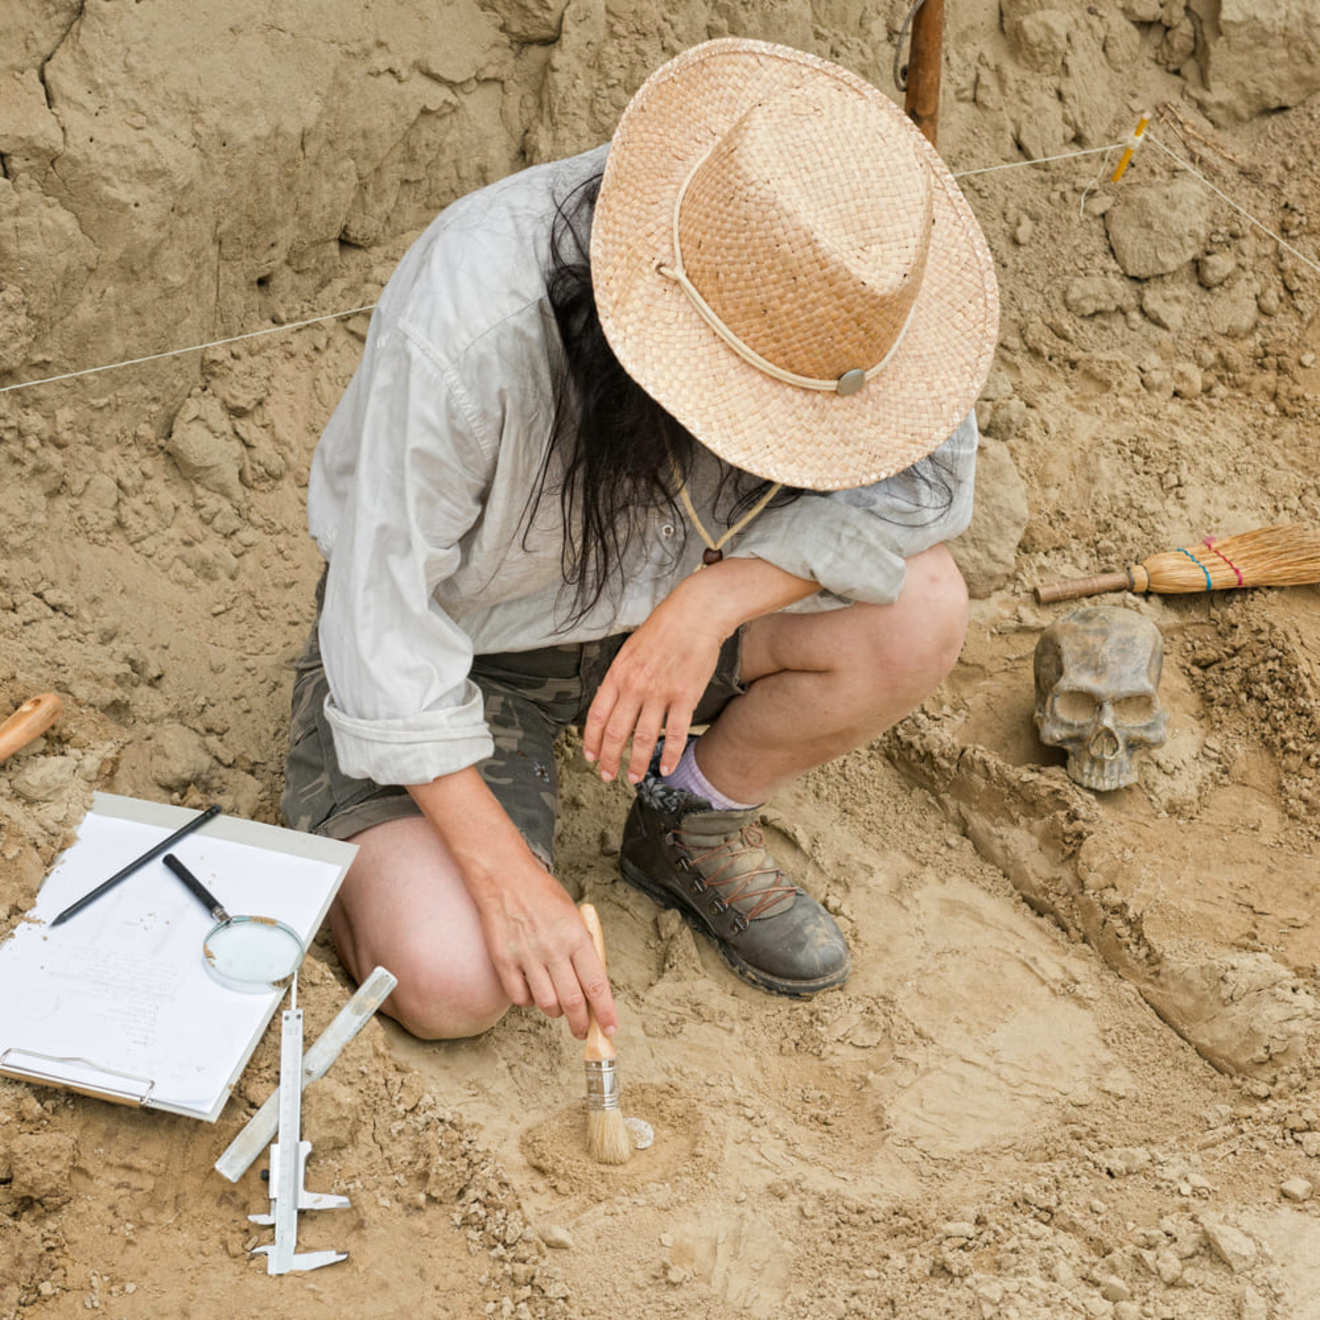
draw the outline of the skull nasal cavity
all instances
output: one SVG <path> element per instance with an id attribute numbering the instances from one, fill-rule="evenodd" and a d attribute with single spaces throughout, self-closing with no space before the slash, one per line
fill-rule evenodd
<path id="1" fill-rule="evenodd" d="M 1095 732 L 1090 741 L 1088 749 L 1093 756 L 1107 758 L 1115 756 L 1120 749 L 1119 739 L 1112 730 L 1102 727 Z"/>

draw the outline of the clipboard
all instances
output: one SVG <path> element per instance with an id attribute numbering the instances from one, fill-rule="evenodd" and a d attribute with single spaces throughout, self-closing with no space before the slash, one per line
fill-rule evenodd
<path id="1" fill-rule="evenodd" d="M 281 996 L 236 993 L 216 983 L 203 967 L 201 947 L 212 919 L 157 858 L 57 929 L 46 924 L 65 906 L 196 815 L 187 809 L 98 792 L 72 846 L 61 855 L 37 896 L 36 905 L 0 947 L 0 1075 L 61 1087 L 110 1101 L 215 1121 L 274 1014 Z M 233 911 L 258 911 L 285 921 L 310 945 L 356 852 L 356 845 L 222 815 L 180 842 L 178 851 Z"/>

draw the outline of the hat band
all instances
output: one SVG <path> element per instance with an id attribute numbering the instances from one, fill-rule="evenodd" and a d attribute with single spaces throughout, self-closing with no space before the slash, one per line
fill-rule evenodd
<path id="1" fill-rule="evenodd" d="M 676 196 L 672 221 L 672 240 L 675 260 L 673 265 L 657 261 L 655 268 L 657 272 L 677 283 L 707 325 L 741 358 L 765 374 L 783 383 L 806 389 L 835 393 L 845 396 L 856 393 L 886 367 L 897 351 L 911 322 L 917 299 L 913 299 L 897 335 L 883 358 L 868 369 L 854 368 L 833 379 L 806 377 L 774 364 L 758 353 L 732 330 L 706 301 L 690 280 L 683 265 L 679 227 L 681 207 L 689 185 L 718 142 L 699 158 L 684 180 Z"/>

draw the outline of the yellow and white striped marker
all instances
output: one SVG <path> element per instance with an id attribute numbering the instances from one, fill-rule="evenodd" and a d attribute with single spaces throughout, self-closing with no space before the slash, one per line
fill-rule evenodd
<path id="1" fill-rule="evenodd" d="M 1111 182 L 1118 182 L 1122 177 L 1137 150 L 1141 145 L 1143 136 L 1149 122 L 1150 115 L 1143 113 L 1128 140 L 1120 160 L 1111 177 Z"/>

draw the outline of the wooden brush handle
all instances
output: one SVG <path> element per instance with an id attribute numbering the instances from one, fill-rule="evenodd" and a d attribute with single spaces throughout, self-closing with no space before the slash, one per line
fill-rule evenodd
<path id="1" fill-rule="evenodd" d="M 0 727 L 0 761 L 4 760 L 47 730 L 61 714 L 61 700 L 57 694 L 49 692 L 31 698 L 22 704 Z"/>
<path id="2" fill-rule="evenodd" d="M 1035 589 L 1035 597 L 1039 603 L 1048 603 L 1108 592 L 1132 589 L 1132 580 L 1129 572 L 1123 571 L 1040 586 Z"/>
<path id="3" fill-rule="evenodd" d="M 616 1053 L 613 1044 L 600 1027 L 594 1014 L 588 1004 L 589 1024 L 583 1059 L 590 1062 L 598 1062 L 615 1059 Z M 602 928 L 594 906 L 588 902 L 580 905 L 581 914 L 603 969 L 607 968 Z"/>

